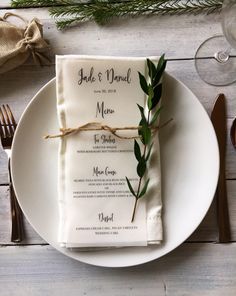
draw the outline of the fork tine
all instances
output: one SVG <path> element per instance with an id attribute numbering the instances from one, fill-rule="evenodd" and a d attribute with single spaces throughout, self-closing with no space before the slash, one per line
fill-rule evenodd
<path id="1" fill-rule="evenodd" d="M 11 125 L 10 119 L 7 112 L 5 105 L 2 105 L 2 110 L 6 124 L 9 125 Z"/>
<path id="2" fill-rule="evenodd" d="M 6 107 L 8 111 L 9 115 L 11 119 L 12 125 L 13 123 L 13 125 L 15 129 L 17 125 L 15 119 L 11 110 L 11 109 L 7 103 L 6 106 Z"/>
<path id="3" fill-rule="evenodd" d="M 4 137 L 6 137 L 10 136 L 9 133 L 9 131 L 8 131 L 6 123 L 3 112 L 1 107 L 0 106 L 0 111 L 1 125 L 4 135 Z"/>
<path id="4" fill-rule="evenodd" d="M 5 134 L 3 128 L 2 119 L 1 112 L 0 114 L 0 136 L 1 138 L 5 138 Z M 1 110 L 1 106 L 0 108 Z"/>
<path id="5" fill-rule="evenodd" d="M 9 112 L 7 107 L 4 105 L 3 104 L 3 108 L 5 115 L 6 120 L 8 125 L 9 125 L 9 129 L 11 134 L 11 136 L 13 136 L 15 131 L 15 128 L 11 119 L 11 116 Z M 7 106 L 9 107 L 8 104 Z"/>
<path id="6" fill-rule="evenodd" d="M 10 120 L 8 114 L 6 110 L 5 105 L 2 105 L 2 110 L 4 122 L 6 126 L 5 127 L 7 135 L 8 133 L 8 137 L 9 137 L 13 136 L 14 132 L 13 128 L 12 128 Z"/>

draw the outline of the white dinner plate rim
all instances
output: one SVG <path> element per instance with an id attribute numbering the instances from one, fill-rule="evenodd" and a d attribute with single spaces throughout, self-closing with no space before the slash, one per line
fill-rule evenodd
<path id="1" fill-rule="evenodd" d="M 214 182 L 212 185 L 212 192 L 208 205 L 205 209 L 205 213 L 204 214 L 195 226 L 191 233 L 189 233 L 185 239 L 181 239 L 174 244 L 169 249 L 167 248 L 164 253 L 159 256 L 156 256 L 155 253 L 148 255 L 148 259 L 143 257 L 143 260 L 139 260 L 135 263 L 129 264 L 125 264 L 123 263 L 119 265 L 115 264 L 101 264 L 95 263 L 89 258 L 86 259 L 82 258 L 75 258 L 72 253 L 67 252 L 63 252 L 63 250 L 56 245 L 50 242 L 45 239 L 43 234 L 39 233 L 35 225 L 31 224 L 27 213 L 25 213 L 24 208 L 21 203 L 21 199 L 17 197 L 19 203 L 25 216 L 33 228 L 39 235 L 41 237 L 54 248 L 63 254 L 77 261 L 96 266 L 107 267 L 129 267 L 143 264 L 154 260 L 162 257 L 174 250 L 183 243 L 186 239 L 192 235 L 192 234 L 200 224 L 204 218 L 210 207 L 214 197 L 217 186 L 219 173 L 219 151 L 218 144 L 214 129 L 209 117 L 205 109 L 197 98 L 197 97 L 185 84 L 175 77 L 167 72 L 166 74 L 172 78 L 191 94 L 196 103 L 200 105 L 203 111 L 208 118 L 209 122 L 215 138 L 217 152 L 216 150 L 216 157 L 215 162 L 216 160 L 217 171 L 215 175 Z M 12 178 L 13 184 L 16 189 L 16 197 L 17 195 L 17 187 L 15 183 L 14 172 L 15 143 L 17 140 L 18 131 L 21 127 L 21 125 L 24 120 L 25 114 L 27 114 L 33 104 L 37 101 L 37 97 L 46 89 L 53 83 L 55 82 L 55 77 L 50 80 L 43 86 L 39 89 L 27 105 L 23 112 L 16 129 L 15 136 L 13 140 L 12 151 L 12 159 L 11 164 Z"/>

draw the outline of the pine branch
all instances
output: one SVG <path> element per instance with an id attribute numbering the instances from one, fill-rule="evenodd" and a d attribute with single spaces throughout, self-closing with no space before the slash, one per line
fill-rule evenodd
<path id="1" fill-rule="evenodd" d="M 54 17 L 59 29 L 63 29 L 72 25 L 92 20 L 101 25 L 108 23 L 112 19 L 116 17 L 127 17 L 129 16 L 134 17 L 142 15 L 167 15 L 194 14 L 205 13 L 207 14 L 219 11 L 221 10 L 223 0 L 147 0 L 140 0 L 120 1 L 120 2 L 109 0 L 93 0 L 86 3 L 80 3 L 83 1 L 75 0 L 12 0 L 12 7 L 42 7 L 49 6 L 50 15 Z"/>
<path id="2" fill-rule="evenodd" d="M 51 16 L 52 16 L 56 19 L 56 23 L 59 29 L 63 29 L 73 24 L 79 23 L 92 20 L 101 25 L 106 24 L 111 18 L 116 17 L 123 16 L 127 14 L 131 14 L 135 11 L 139 11 L 139 8 L 141 4 L 147 8 L 151 6 L 154 2 L 156 3 L 162 4 L 170 0 L 138 0 L 117 2 L 111 1 L 96 0 L 88 3 L 67 6 L 57 7 L 52 7 L 49 11 Z"/>
<path id="3" fill-rule="evenodd" d="M 56 5 L 65 5 L 68 3 L 63 3 L 66 1 L 62 0 L 13 0 L 11 1 L 11 5 L 13 8 L 30 7 L 48 7 Z"/>
<path id="4" fill-rule="evenodd" d="M 76 5 L 84 3 L 86 2 L 85 1 L 86 0 L 11 0 L 11 6 L 16 8 L 33 7 L 46 7 L 72 5 Z M 89 0 L 85 3 L 87 3 L 93 2 L 93 0 Z"/>

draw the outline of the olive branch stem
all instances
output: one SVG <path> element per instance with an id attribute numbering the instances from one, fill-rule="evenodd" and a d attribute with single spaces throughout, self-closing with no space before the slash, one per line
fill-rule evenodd
<path id="1" fill-rule="evenodd" d="M 138 106 L 141 116 L 141 120 L 139 123 L 140 128 L 138 129 L 138 133 L 140 137 L 140 140 L 143 145 L 143 153 L 141 152 L 141 148 L 139 144 L 135 138 L 134 143 L 134 151 L 135 157 L 138 162 L 137 167 L 137 173 L 139 177 L 138 186 L 136 192 L 134 189 L 128 177 L 126 177 L 127 184 L 129 189 L 131 193 L 135 198 L 131 221 L 132 222 L 134 221 L 138 203 L 138 200 L 142 197 L 144 197 L 148 188 L 149 183 L 150 179 L 149 178 L 143 183 L 144 176 L 146 175 L 148 161 L 150 157 L 153 145 L 152 139 L 156 135 L 152 131 L 156 123 L 161 111 L 162 107 L 158 107 L 160 102 L 162 93 L 162 76 L 164 72 L 166 65 L 167 61 L 165 59 L 163 54 L 158 61 L 157 67 L 151 60 L 147 59 L 148 75 L 148 80 L 139 72 L 139 77 L 140 85 L 143 91 L 147 97 L 146 103 L 146 108 L 143 107 L 139 105 Z M 145 114 L 145 110 L 147 107 L 148 111 L 147 116 Z"/>
<path id="2" fill-rule="evenodd" d="M 136 210 L 137 206 L 138 198 L 135 199 L 135 203 L 134 205 L 132 217 L 131 222 L 135 221 L 134 220 Z M 139 182 L 137 192 L 137 196 L 139 196 L 140 191 L 141 187 L 142 179 L 143 181 L 143 176 L 139 178 Z M 146 155 L 147 145 L 144 145 L 143 158 L 146 158 Z M 149 125 L 150 111 L 150 109 L 148 112 L 148 119 L 147 121 Z"/>

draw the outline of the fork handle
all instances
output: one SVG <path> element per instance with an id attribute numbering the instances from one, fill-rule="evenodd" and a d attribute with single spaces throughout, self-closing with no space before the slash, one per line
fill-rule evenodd
<path id="1" fill-rule="evenodd" d="M 9 176 L 9 190 L 10 196 L 11 214 L 12 224 L 11 241 L 17 243 L 22 241 L 23 239 L 23 217 L 21 209 L 18 203 L 14 189 L 12 182 L 11 172 L 10 167 L 10 157 L 9 160 L 8 164 Z"/>

